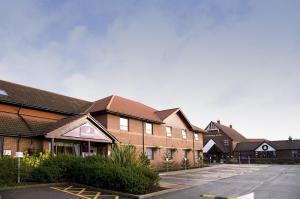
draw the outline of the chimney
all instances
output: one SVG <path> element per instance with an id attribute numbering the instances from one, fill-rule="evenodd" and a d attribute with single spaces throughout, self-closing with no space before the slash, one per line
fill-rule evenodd
<path id="1" fill-rule="evenodd" d="M 229 127 L 232 128 L 232 125 L 230 123 Z"/>
<path id="2" fill-rule="evenodd" d="M 220 120 L 217 120 L 217 123 L 220 124 Z"/>

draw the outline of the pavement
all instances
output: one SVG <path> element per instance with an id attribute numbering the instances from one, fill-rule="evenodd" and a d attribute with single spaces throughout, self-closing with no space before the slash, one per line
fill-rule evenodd
<path id="1" fill-rule="evenodd" d="M 165 173 L 161 174 L 161 179 L 162 183 L 177 184 L 183 186 L 189 186 L 189 188 L 175 192 L 155 197 L 155 199 L 167 199 L 169 198 L 176 199 L 189 198 L 187 199 L 197 198 L 201 198 L 200 195 L 215 195 L 221 197 L 237 197 L 248 194 L 253 193 L 255 199 L 300 199 L 300 165 L 223 165 L 216 165 L 211 167 L 189 171 L 182 171 L 171 173 Z"/>
<path id="2" fill-rule="evenodd" d="M 253 193 L 255 199 L 300 199 L 300 165 L 225 165 L 216 165 L 205 168 L 182 171 L 169 172 L 160 174 L 161 178 L 161 185 L 178 191 L 164 194 L 156 197 L 151 197 L 154 199 L 199 199 L 201 195 L 207 196 L 232 197 L 238 197 L 247 194 Z M 66 185 L 59 186 L 48 186 L 27 188 L 4 191 L 0 192 L 0 199 L 76 199 L 80 198 L 91 199 L 124 199 L 117 195 L 110 195 L 94 190 L 89 187 L 70 185 Z"/>

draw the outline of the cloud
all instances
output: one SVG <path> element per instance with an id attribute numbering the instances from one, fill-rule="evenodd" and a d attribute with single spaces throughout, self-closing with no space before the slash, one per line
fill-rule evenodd
<path id="1" fill-rule="evenodd" d="M 163 2 L 159 1 L 126 3 L 105 1 L 94 1 L 83 5 L 76 1 L 68 1 L 58 4 L 44 4 L 33 1 L 25 4 L 8 3 L 1 7 L 0 43 L 4 44 L 0 51 L 0 73 L 2 78 L 89 100 L 95 100 L 108 95 L 115 94 L 134 99 L 161 109 L 181 106 L 192 121 L 203 128 L 211 120 L 219 119 L 227 123 L 231 123 L 248 137 L 265 137 L 271 139 L 283 139 L 291 135 L 295 137 L 300 129 L 297 125 L 298 112 L 300 104 L 297 99 L 300 95 L 298 91 L 299 84 L 299 34 L 298 3 L 289 4 L 278 1 L 231 1 L 227 3 L 207 1 Z M 6 14 L 10 18 L 5 19 Z"/>

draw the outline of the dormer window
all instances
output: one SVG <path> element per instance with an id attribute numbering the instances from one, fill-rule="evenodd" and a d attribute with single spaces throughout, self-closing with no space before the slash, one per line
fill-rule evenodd
<path id="1" fill-rule="evenodd" d="M 0 95 L 4 96 L 8 96 L 7 92 L 4 90 L 0 89 Z"/>

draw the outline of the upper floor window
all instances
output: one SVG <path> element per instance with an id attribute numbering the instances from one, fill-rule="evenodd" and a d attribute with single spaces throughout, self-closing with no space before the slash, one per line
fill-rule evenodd
<path id="1" fill-rule="evenodd" d="M 229 140 L 227 139 L 224 140 L 224 145 L 227 146 L 229 146 Z"/>
<path id="2" fill-rule="evenodd" d="M 126 118 L 120 118 L 120 130 L 128 131 L 129 129 L 129 120 Z"/>
<path id="3" fill-rule="evenodd" d="M 153 124 L 151 123 L 146 123 L 145 127 L 146 125 L 146 133 L 149 134 L 153 134 Z"/>
<path id="4" fill-rule="evenodd" d="M 199 135 L 196 133 L 194 133 L 194 138 L 197 142 L 199 139 Z"/>
<path id="5" fill-rule="evenodd" d="M 146 154 L 149 160 L 153 160 L 154 158 L 154 153 L 152 148 L 147 148 L 146 150 Z"/>
<path id="6" fill-rule="evenodd" d="M 166 133 L 167 137 L 171 137 L 172 135 L 172 128 L 167 126 L 166 129 Z"/>
<path id="7" fill-rule="evenodd" d="M 182 131 L 182 137 L 183 139 L 187 139 L 187 135 L 186 130 L 182 130 L 181 133 Z"/>

